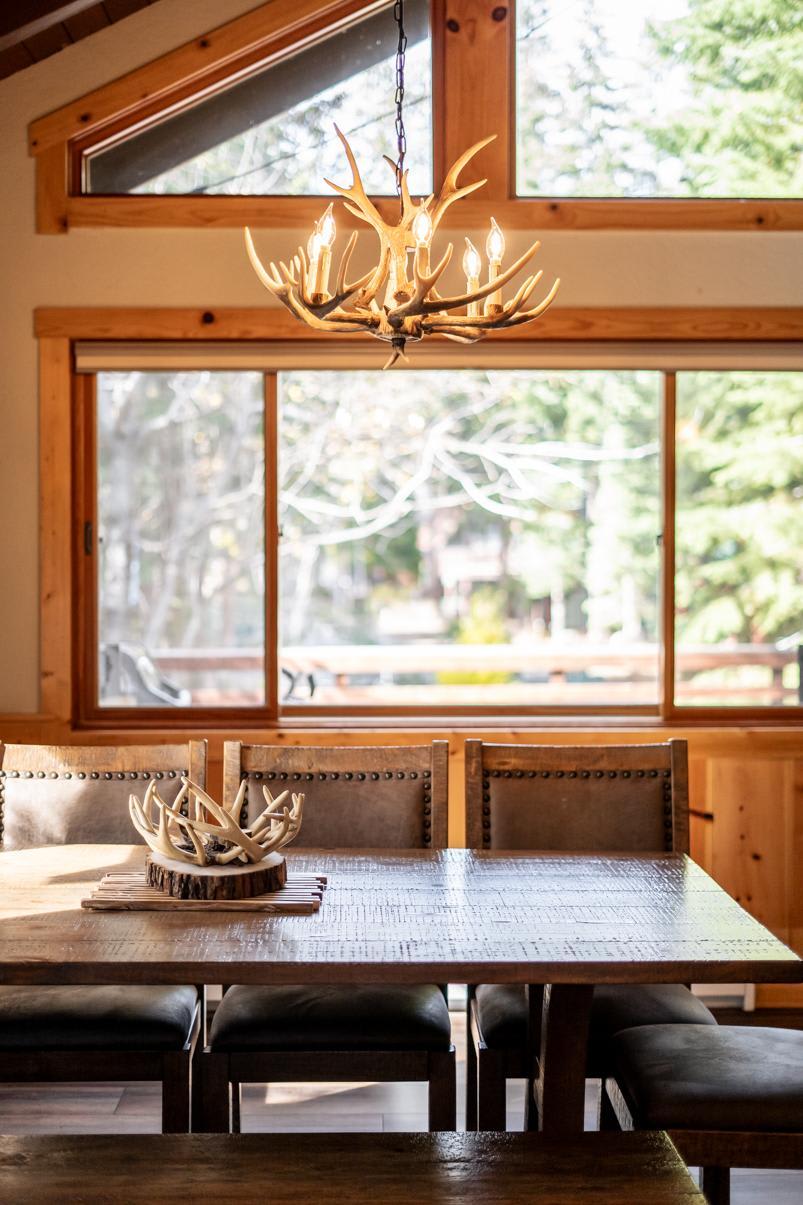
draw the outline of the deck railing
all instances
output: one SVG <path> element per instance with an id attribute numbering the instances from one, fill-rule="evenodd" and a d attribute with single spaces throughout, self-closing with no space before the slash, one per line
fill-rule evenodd
<path id="1" fill-rule="evenodd" d="M 386 645 L 325 645 L 285 647 L 280 653 L 284 692 L 291 702 L 303 702 L 312 695 L 317 702 L 343 705 L 380 703 L 404 705 L 478 702 L 484 676 L 491 674 L 497 678 L 486 691 L 513 704 L 565 703 L 622 704 L 654 701 L 657 693 L 660 649 L 656 644 L 600 645 L 581 641 L 561 643 L 545 641 L 530 645 L 418 643 Z M 784 681 L 786 666 L 801 662 L 801 650 L 760 643 L 723 646 L 687 646 L 676 651 L 677 696 L 684 704 L 706 703 L 733 692 L 746 701 L 766 704 L 803 703 L 800 672 L 797 686 Z M 257 648 L 164 649 L 151 654 L 159 669 L 169 675 L 262 674 L 263 652 Z M 207 699 L 213 687 L 193 688 L 193 702 Z M 758 668 L 768 671 L 762 683 L 754 673 L 740 674 Z M 509 675 L 509 682 L 499 681 L 498 675 Z"/>

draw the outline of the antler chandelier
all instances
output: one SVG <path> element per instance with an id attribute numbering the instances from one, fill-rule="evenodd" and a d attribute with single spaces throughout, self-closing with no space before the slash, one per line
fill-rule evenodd
<path id="1" fill-rule="evenodd" d="M 461 343 L 477 342 L 491 330 L 517 326 L 539 317 L 553 301 L 560 283 L 557 278 L 545 298 L 531 309 L 526 308 L 543 274 L 540 270 L 526 278 L 512 298 L 503 302 L 502 288 L 533 259 L 541 244 L 536 240 L 508 269 L 501 269 L 505 248 L 504 234 L 492 216 L 486 243 L 488 266 L 487 283 L 481 284 L 482 258 L 468 237 L 462 263 L 466 279 L 465 293 L 443 297 L 436 288 L 453 255 L 451 242 L 433 269 L 430 262 L 432 239 L 450 204 L 482 188 L 486 179 L 458 187 L 458 176 L 473 157 L 496 137 L 491 135 L 464 151 L 448 171 L 439 192 L 416 203 L 411 199 L 405 166 L 406 142 L 403 120 L 404 74 L 406 42 L 403 23 L 403 0 L 396 0 L 393 11 L 399 34 L 396 62 L 396 121 L 398 162 L 384 156 L 394 174 L 400 205 L 399 221 L 387 223 L 366 193 L 353 152 L 344 134 L 335 126 L 353 176 L 349 188 L 324 181 L 345 200 L 345 210 L 372 226 L 380 238 L 378 265 L 354 282 L 345 280 L 358 235 L 353 231 L 341 257 L 332 293 L 329 288 L 336 224 L 331 203 L 316 224 L 306 248 L 299 246 L 289 264 L 271 262 L 267 270 L 258 255 L 249 228 L 244 231 L 247 253 L 260 282 L 297 317 L 316 330 L 334 333 L 366 332 L 391 344 L 393 350 L 384 368 L 391 367 L 400 357 L 406 360 L 405 345 L 436 333 Z"/>

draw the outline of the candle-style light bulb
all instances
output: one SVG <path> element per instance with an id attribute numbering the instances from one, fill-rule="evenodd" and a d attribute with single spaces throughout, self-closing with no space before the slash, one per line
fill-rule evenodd
<path id="1" fill-rule="evenodd" d="M 311 267 L 317 265 L 321 250 L 321 238 L 316 226 L 309 238 L 307 245 L 307 252 L 310 262 Z"/>
<path id="2" fill-rule="evenodd" d="M 469 238 L 465 237 L 466 249 L 464 253 L 462 264 L 466 277 L 466 292 L 470 294 L 476 291 L 479 287 L 479 277 L 481 269 L 481 257 Z M 467 310 L 467 316 L 476 316 L 479 312 L 479 306 L 478 302 L 473 301 L 468 303 Z"/>
<path id="3" fill-rule="evenodd" d="M 501 264 L 505 249 L 505 243 L 504 234 L 495 219 L 491 216 L 491 226 L 486 241 L 486 250 L 489 262 L 488 282 L 492 283 L 496 280 L 500 272 Z M 492 292 L 485 301 L 484 310 L 485 314 L 498 314 L 502 308 L 502 301 L 501 288 Z"/>
<path id="4" fill-rule="evenodd" d="M 416 241 L 415 258 L 415 265 L 418 273 L 424 275 L 428 273 L 430 268 L 430 243 L 433 231 L 431 218 L 426 208 L 422 208 L 416 216 L 412 224 L 412 233 Z"/>
<path id="5" fill-rule="evenodd" d="M 490 264 L 500 265 L 505 251 L 505 241 L 503 232 L 493 217 L 491 217 L 491 228 L 486 240 L 486 250 Z"/>
<path id="6" fill-rule="evenodd" d="M 467 291 L 478 288 L 478 280 L 481 269 L 481 259 L 479 253 L 470 240 L 466 236 L 466 249 L 463 257 L 462 266 L 468 282 Z"/>
<path id="7" fill-rule="evenodd" d="M 428 244 L 432 236 L 432 222 L 429 214 L 426 209 L 421 209 L 412 223 L 412 232 L 416 240 L 416 244 L 420 247 Z"/>
<path id="8" fill-rule="evenodd" d="M 331 262 L 331 251 L 336 235 L 336 225 L 332 213 L 331 204 L 316 224 L 308 245 L 312 283 L 312 298 L 318 303 L 327 297 L 328 279 Z"/>
<path id="9" fill-rule="evenodd" d="M 332 204 L 330 204 L 326 211 L 317 224 L 316 229 L 320 237 L 321 245 L 327 248 L 331 248 L 335 242 L 336 234 L 336 224 L 332 212 Z"/>

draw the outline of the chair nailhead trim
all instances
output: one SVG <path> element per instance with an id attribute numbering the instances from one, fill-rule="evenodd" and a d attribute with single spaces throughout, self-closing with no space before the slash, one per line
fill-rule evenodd
<path id="1" fill-rule="evenodd" d="M 539 776 L 543 779 L 566 777 L 572 779 L 580 778 L 587 780 L 591 778 L 600 779 L 607 778 L 614 781 L 619 775 L 623 779 L 630 779 L 634 774 L 638 778 L 662 778 L 661 789 L 664 820 L 664 848 L 666 852 L 672 852 L 674 845 L 674 832 L 671 773 L 671 769 L 657 770 L 598 770 L 594 771 L 574 769 L 570 770 L 540 771 L 528 770 L 525 777 L 532 779 Z M 482 772 L 482 831 L 482 848 L 491 848 L 491 794 L 490 778 L 520 778 L 525 776 L 523 770 L 509 771 L 491 770 L 484 768 Z"/>
<path id="2" fill-rule="evenodd" d="M 0 768 L 0 849 L 3 844 L 4 826 L 5 778 L 22 779 L 27 781 L 48 779 L 69 781 L 74 777 L 80 781 L 101 779 L 101 772 L 95 771 L 68 771 L 58 772 L 7 770 Z M 103 779 L 108 781 L 112 779 L 149 780 L 152 776 L 160 779 L 164 777 L 164 772 L 134 771 L 125 771 L 112 772 L 102 772 Z M 174 778 L 180 775 L 187 777 L 189 772 L 186 768 L 179 771 L 168 771 L 168 777 Z"/>
<path id="3" fill-rule="evenodd" d="M 320 782 L 344 780 L 350 782 L 376 782 L 383 778 L 388 781 L 395 779 L 401 781 L 408 779 L 417 781 L 421 778 L 422 796 L 422 838 L 425 845 L 431 845 L 432 810 L 431 781 L 431 770 L 417 771 L 395 770 L 375 771 L 320 771 L 316 772 L 286 771 L 262 771 L 245 769 L 240 767 L 240 781 L 274 779 L 312 782 L 316 779 Z M 246 813 L 247 787 L 243 812 Z"/>
<path id="4" fill-rule="evenodd" d="M 87 779 L 94 780 L 102 779 L 107 780 L 149 780 L 152 776 L 158 779 L 164 778 L 166 772 L 167 778 L 188 777 L 188 769 L 165 771 L 128 771 L 104 772 L 92 771 L 88 773 L 84 771 L 64 771 L 60 773 L 56 771 L 34 771 L 0 770 L 0 780 L 4 777 L 29 780 L 35 779 L 68 780 L 75 778 L 82 781 Z M 243 777 L 248 776 L 243 772 Z"/>

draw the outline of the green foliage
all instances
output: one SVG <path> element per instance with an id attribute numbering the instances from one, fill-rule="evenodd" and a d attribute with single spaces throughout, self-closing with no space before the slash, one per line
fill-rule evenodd
<path id="1" fill-rule="evenodd" d="M 683 181 L 691 195 L 798 196 L 803 188 L 803 128 L 800 121 L 803 108 L 803 6 L 788 0 L 691 0 L 687 18 L 663 25 L 653 24 L 650 31 L 658 49 L 665 59 L 684 64 L 692 91 L 692 102 L 663 128 L 655 123 L 647 130 L 657 148 L 683 162 Z"/>
<path id="2" fill-rule="evenodd" d="M 454 644 L 505 644 L 510 639 L 504 615 L 505 601 L 503 593 L 493 587 L 483 587 L 473 592 L 470 600 L 468 613 L 458 621 L 454 635 Z M 436 675 L 436 681 L 440 684 L 463 684 L 484 685 L 510 682 L 512 677 L 511 673 L 489 671 L 485 672 L 441 672 Z"/>
<path id="3" fill-rule="evenodd" d="M 803 393 L 800 373 L 681 373 L 678 380 L 677 593 L 679 638 L 686 643 L 716 643 L 729 639 L 747 643 L 773 642 L 803 629 L 803 507 Z"/>
<path id="4" fill-rule="evenodd" d="M 521 193 L 538 195 L 635 197 L 664 196 L 798 197 L 803 190 L 803 6 L 790 0 L 689 0 L 687 16 L 664 18 L 660 0 L 646 0 L 642 5 L 601 5 L 592 0 L 567 5 L 555 0 L 521 0 L 517 8 L 517 186 Z"/>

